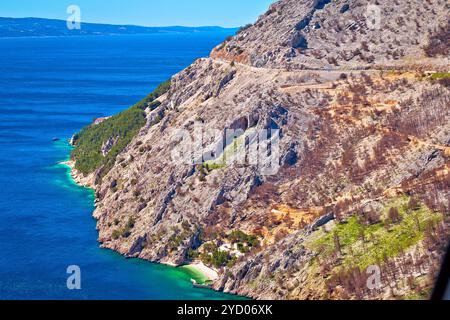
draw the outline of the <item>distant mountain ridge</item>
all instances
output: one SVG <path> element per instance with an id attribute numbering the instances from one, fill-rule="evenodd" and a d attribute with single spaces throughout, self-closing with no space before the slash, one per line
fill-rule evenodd
<path id="1" fill-rule="evenodd" d="M 172 32 L 217 32 L 222 31 L 239 30 L 236 28 L 224 28 L 216 26 L 192 27 L 175 26 L 161 27 L 147 27 L 132 25 L 116 25 L 92 23 L 81 23 L 81 29 L 77 29 L 71 30 L 67 28 L 67 24 L 65 20 L 34 18 L 10 18 L 0 17 L 0 37 L 33 37 L 56 36 L 102 35 L 138 34 L 150 34 Z"/>

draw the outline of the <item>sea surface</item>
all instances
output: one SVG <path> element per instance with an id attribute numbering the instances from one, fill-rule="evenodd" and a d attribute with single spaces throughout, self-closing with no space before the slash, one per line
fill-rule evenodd
<path id="1" fill-rule="evenodd" d="M 0 39 L 0 295 L 0 299 L 226 299 L 235 297 L 208 290 L 192 288 L 189 274 L 177 269 L 134 259 L 125 259 L 114 252 L 98 248 L 96 222 L 92 217 L 94 195 L 91 190 L 79 187 L 71 180 L 68 168 L 58 163 L 69 158 L 70 148 L 67 142 L 71 135 L 90 123 L 95 118 L 114 114 L 136 103 L 163 81 L 190 64 L 197 58 L 207 56 L 211 49 L 229 35 L 223 32 L 207 33 L 37 38 Z M 72 265 L 79 266 L 81 271 L 81 290 L 68 290 L 66 282 L 68 277 L 67 268 Z"/>

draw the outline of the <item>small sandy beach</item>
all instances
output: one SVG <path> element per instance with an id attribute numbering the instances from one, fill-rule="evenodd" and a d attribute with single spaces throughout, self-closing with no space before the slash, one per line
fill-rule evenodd
<path id="1" fill-rule="evenodd" d="M 198 279 L 194 279 L 199 283 L 209 281 L 213 281 L 219 278 L 217 271 L 207 266 L 200 262 L 196 262 L 182 267 L 183 268 L 194 274 Z"/>

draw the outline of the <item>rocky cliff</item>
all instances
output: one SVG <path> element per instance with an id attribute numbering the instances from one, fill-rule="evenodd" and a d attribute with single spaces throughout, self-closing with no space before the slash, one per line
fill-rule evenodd
<path id="1" fill-rule="evenodd" d="M 289 299 L 408 298 L 426 297 L 429 293 L 450 233 L 450 166 L 449 5 L 446 0 L 408 1 L 283 0 L 276 3 L 254 24 L 241 29 L 237 35 L 215 48 L 209 58 L 200 59 L 173 77 L 169 88 L 146 106 L 146 124 L 119 154 L 110 168 L 89 173 L 98 198 L 94 216 L 98 221 L 99 239 L 103 247 L 115 250 L 127 256 L 175 265 L 198 259 L 220 270 L 220 278 L 212 285 L 216 289 L 257 298 Z M 252 161 L 249 150 L 256 138 L 257 147 L 275 166 L 268 171 L 265 161 Z M 108 137 L 112 144 L 121 133 Z M 236 161 L 238 152 L 243 152 L 242 161 Z M 261 132 L 268 132 L 268 136 L 255 138 Z M 228 137 L 228 130 L 233 128 L 234 136 Z M 368 285 L 375 273 L 375 285 Z"/>

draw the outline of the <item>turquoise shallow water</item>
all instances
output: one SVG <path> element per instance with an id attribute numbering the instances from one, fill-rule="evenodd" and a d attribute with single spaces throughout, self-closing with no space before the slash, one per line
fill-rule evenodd
<path id="1" fill-rule="evenodd" d="M 70 151 L 66 139 L 97 117 L 111 115 L 135 103 L 152 90 L 159 83 L 189 64 L 197 57 L 206 56 L 212 47 L 222 41 L 228 35 L 223 33 L 176 34 L 132 36 L 14 39 L 0 39 L 0 185 L 2 189 L 0 196 L 0 299 L 223 299 L 236 297 L 192 287 L 189 275 L 177 269 L 133 259 L 128 260 L 113 252 L 98 248 L 95 221 L 91 216 L 93 209 L 93 191 L 78 186 L 71 181 L 67 167 L 57 164 L 68 157 Z M 69 265 L 78 265 L 81 269 L 81 290 L 71 291 L 66 288 L 66 270 Z M 53 143 L 55 137 L 62 139 Z"/>

